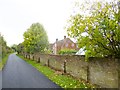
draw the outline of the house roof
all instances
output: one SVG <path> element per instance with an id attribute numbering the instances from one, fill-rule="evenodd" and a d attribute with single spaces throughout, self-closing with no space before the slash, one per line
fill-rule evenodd
<path id="1" fill-rule="evenodd" d="M 69 43 L 71 42 L 74 43 L 70 38 L 64 38 L 66 39 L 59 40 L 53 44 L 57 43 L 58 46 L 64 46 L 64 45 L 66 42 Z M 75 42 L 75 44 L 76 44 L 76 43 Z"/>

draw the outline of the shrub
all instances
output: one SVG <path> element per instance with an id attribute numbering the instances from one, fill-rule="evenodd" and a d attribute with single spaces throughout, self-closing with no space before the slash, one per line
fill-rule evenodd
<path id="1" fill-rule="evenodd" d="M 78 51 L 71 49 L 62 49 L 64 50 L 60 50 L 59 53 L 59 54 L 64 55 L 73 55 Z"/>

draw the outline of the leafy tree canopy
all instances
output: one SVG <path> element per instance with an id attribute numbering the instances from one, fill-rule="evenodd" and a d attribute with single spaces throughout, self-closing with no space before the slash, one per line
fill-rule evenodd
<path id="1" fill-rule="evenodd" d="M 17 50 L 17 46 L 18 45 L 14 44 L 10 47 L 16 52 Z"/>
<path id="2" fill-rule="evenodd" d="M 23 43 L 19 43 L 17 46 L 17 50 L 18 54 L 21 53 L 25 52 L 24 51 L 24 47 Z"/>
<path id="3" fill-rule="evenodd" d="M 86 8 L 86 11 L 89 11 L 89 13 L 88 15 L 84 15 L 79 13 L 73 16 L 71 16 L 70 20 L 67 22 L 69 23 L 67 27 L 66 25 L 67 31 L 69 36 L 74 37 L 76 37 L 80 48 L 84 48 L 85 53 L 86 57 L 86 58 L 91 57 L 98 56 L 96 57 L 112 56 L 119 58 L 120 58 L 120 25 L 120 21 L 117 20 L 120 20 L 120 12 L 119 10 L 120 8 L 118 4 L 118 1 L 113 1 L 115 2 L 104 3 L 100 2 L 96 2 L 92 4 L 89 8 Z M 82 5 L 85 7 L 87 7 L 87 5 Z M 81 7 L 80 11 L 82 9 Z"/>
<path id="4" fill-rule="evenodd" d="M 6 40 L 5 42 L 3 35 L 2 37 L 1 33 L 0 32 L 0 59 L 2 56 L 2 58 L 7 54 L 11 52 L 11 48 L 7 46 Z"/>
<path id="5" fill-rule="evenodd" d="M 46 31 L 45 31 L 43 26 L 42 25 L 38 23 L 35 23 L 31 25 L 29 29 L 25 32 L 23 36 L 24 36 L 24 40 L 23 44 L 26 52 L 29 53 L 36 53 L 37 52 L 44 53 L 44 50 L 48 48 L 48 43 L 49 45 L 48 38 Z"/>

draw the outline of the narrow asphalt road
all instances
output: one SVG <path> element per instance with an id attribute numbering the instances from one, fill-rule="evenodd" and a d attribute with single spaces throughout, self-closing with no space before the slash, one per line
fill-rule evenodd
<path id="1" fill-rule="evenodd" d="M 41 73 L 38 71 L 33 67 L 29 64 L 27 63 L 23 60 L 14 54 L 11 54 L 9 57 L 7 62 L 2 72 L 2 88 L 60 88 L 59 86 L 54 83 Z"/>

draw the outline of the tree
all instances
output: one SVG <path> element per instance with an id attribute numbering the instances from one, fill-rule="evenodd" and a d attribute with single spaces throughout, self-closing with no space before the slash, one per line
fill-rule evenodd
<path id="1" fill-rule="evenodd" d="M 11 52 L 11 48 L 7 46 L 6 40 L 5 42 L 3 35 L 2 37 L 1 33 L 0 32 L 0 58 L 4 58 L 7 54 Z"/>
<path id="2" fill-rule="evenodd" d="M 15 44 L 14 43 L 11 47 L 11 49 L 15 50 L 13 51 L 16 52 L 17 50 L 17 45 Z"/>
<path id="3" fill-rule="evenodd" d="M 75 16 L 71 16 L 71 19 L 69 21 L 69 26 L 67 28 L 68 35 L 72 37 L 76 37 L 80 48 L 84 48 L 85 53 L 86 57 L 86 58 L 91 57 L 98 56 L 96 57 L 112 56 L 118 58 L 120 58 L 120 32 L 119 27 L 120 27 L 118 23 L 118 18 L 120 17 L 120 13 L 118 7 L 117 1 L 115 2 L 111 2 L 107 3 L 97 2 L 90 6 L 92 7 L 86 9 L 89 11 L 89 14 L 87 15 L 76 14 Z"/>
<path id="4" fill-rule="evenodd" d="M 45 31 L 43 26 L 42 25 L 38 23 L 35 23 L 31 25 L 29 29 L 25 32 L 23 36 L 24 36 L 24 40 L 23 44 L 26 52 L 29 53 L 36 53 L 37 52 L 44 53 L 44 50 L 47 49 L 48 49 L 49 42 L 48 41 L 48 37 L 46 31 Z"/>
<path id="5" fill-rule="evenodd" d="M 24 47 L 23 43 L 19 43 L 17 46 L 17 50 L 18 54 L 25 52 L 24 51 Z"/>

